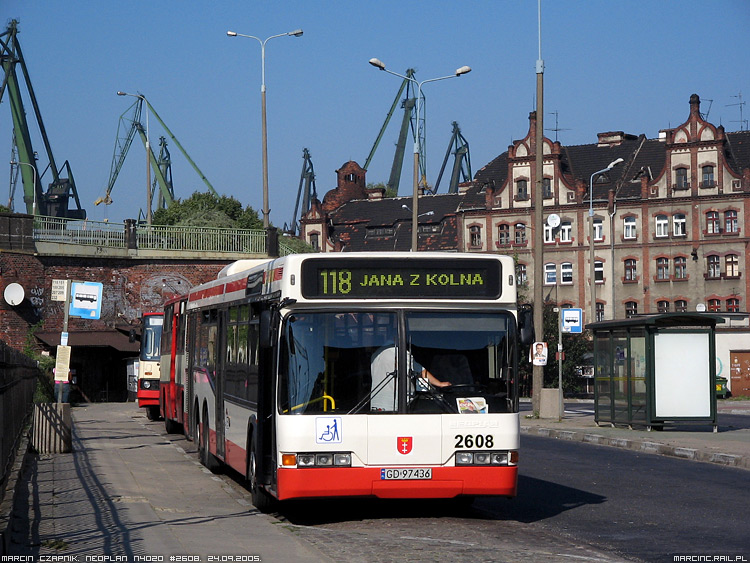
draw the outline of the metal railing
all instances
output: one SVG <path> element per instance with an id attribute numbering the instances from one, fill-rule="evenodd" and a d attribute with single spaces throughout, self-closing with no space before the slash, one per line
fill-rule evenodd
<path id="1" fill-rule="evenodd" d="M 100 222 L 87 220 L 72 220 L 52 217 L 38 216 L 34 218 L 34 242 L 45 242 L 97 246 L 111 248 L 135 248 L 145 250 L 200 252 L 244 254 L 266 254 L 266 232 L 262 230 L 213 228 L 209 227 L 174 226 L 136 224 Z M 293 252 L 282 240 L 279 246 L 280 255 L 287 255 Z"/>

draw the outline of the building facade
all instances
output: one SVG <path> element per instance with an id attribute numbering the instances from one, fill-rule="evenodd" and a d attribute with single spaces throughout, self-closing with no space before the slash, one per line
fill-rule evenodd
<path id="1" fill-rule="evenodd" d="M 600 133 L 595 144 L 566 146 L 544 137 L 542 191 L 545 222 L 542 273 L 545 299 L 590 311 L 590 211 L 593 211 L 594 276 L 596 281 L 596 313 L 598 321 L 645 313 L 691 311 L 746 312 L 750 289 L 748 281 L 750 210 L 750 131 L 729 132 L 705 120 L 700 113 L 700 98 L 695 94 L 690 97 L 687 120 L 679 126 L 662 130 L 656 140 L 619 131 Z M 511 254 L 517 258 L 517 278 L 532 296 L 535 275 L 532 246 L 534 231 L 535 141 L 536 117 L 531 113 L 528 134 L 476 173 L 473 181 L 462 186 L 459 194 L 422 195 L 419 204 L 419 249 Z M 350 161 L 339 172 L 338 184 L 301 219 L 301 237 L 323 251 L 410 250 L 412 198 L 385 198 L 364 188 L 365 171 Z M 622 163 L 606 172 L 596 174 L 620 158 Z M 358 180 L 359 190 L 353 189 L 346 178 Z"/>

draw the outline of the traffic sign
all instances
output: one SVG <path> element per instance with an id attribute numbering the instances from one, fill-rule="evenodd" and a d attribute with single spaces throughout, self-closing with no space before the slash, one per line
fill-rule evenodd
<path id="1" fill-rule="evenodd" d="M 561 330 L 565 333 L 572 333 L 574 334 L 583 332 L 582 319 L 582 309 L 578 308 L 563 308 L 561 318 Z"/>
<path id="2" fill-rule="evenodd" d="M 69 311 L 69 315 L 90 319 L 99 319 L 101 312 L 101 303 L 103 284 L 96 282 L 72 282 L 71 301 Z"/>

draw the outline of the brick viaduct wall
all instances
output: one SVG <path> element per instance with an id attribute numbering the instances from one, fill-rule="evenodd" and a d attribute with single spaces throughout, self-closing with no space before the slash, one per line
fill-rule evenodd
<path id="1" fill-rule="evenodd" d="M 167 260 L 141 260 L 39 256 L 31 254 L 2 251 L 0 255 L 0 292 L 4 291 L 8 284 L 16 282 L 25 289 L 25 299 L 19 306 L 11 307 L 0 297 L 0 338 L 13 348 L 21 350 L 24 346 L 30 327 L 42 321 L 43 331 L 61 331 L 63 324 L 64 311 L 63 303 L 51 300 L 52 279 L 69 279 L 75 281 L 98 282 L 103 283 L 102 311 L 100 320 L 69 319 L 69 331 L 99 331 L 137 327 L 141 313 L 160 309 L 165 301 L 177 294 L 184 294 L 192 287 L 215 278 L 219 270 L 229 262 L 198 260 L 185 261 Z"/>

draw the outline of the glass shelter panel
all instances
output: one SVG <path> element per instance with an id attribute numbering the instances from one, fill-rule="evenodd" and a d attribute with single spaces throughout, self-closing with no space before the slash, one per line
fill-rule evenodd
<path id="1" fill-rule="evenodd" d="M 631 421 L 645 423 L 647 420 L 647 366 L 646 343 L 646 336 L 644 330 L 632 330 L 630 336 L 630 348 L 629 352 L 630 366 L 629 382 L 630 392 L 631 414 Z"/>
<path id="2" fill-rule="evenodd" d="M 612 384 L 610 344 L 610 334 L 606 332 L 604 333 L 596 333 L 594 341 L 595 359 L 595 388 L 597 420 L 612 421 Z"/>

